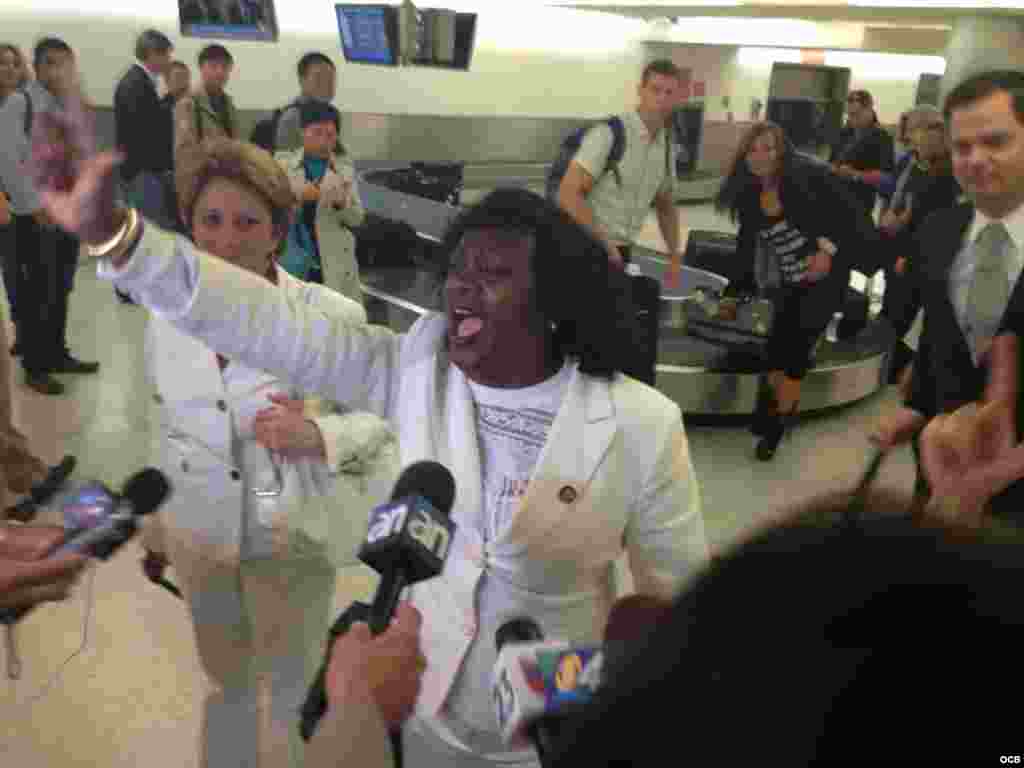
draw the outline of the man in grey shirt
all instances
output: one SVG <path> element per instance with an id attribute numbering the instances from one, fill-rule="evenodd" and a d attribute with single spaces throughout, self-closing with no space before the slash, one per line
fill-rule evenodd
<path id="1" fill-rule="evenodd" d="M 612 129 L 606 124 L 598 124 L 587 132 L 562 181 L 559 193 L 559 204 L 578 222 L 597 235 L 605 243 L 611 262 L 620 266 L 629 261 L 629 250 L 641 230 L 652 202 L 656 208 L 659 225 L 674 265 L 680 263 L 679 215 L 674 203 L 675 181 L 675 159 L 672 151 L 668 128 L 681 80 L 681 71 L 672 61 L 654 60 L 645 67 L 638 90 L 639 100 L 636 110 L 620 115 L 625 133 L 625 148 L 617 173 L 604 173 L 614 140 Z"/>
<path id="2" fill-rule="evenodd" d="M 309 52 L 300 59 L 297 69 L 301 92 L 296 102 L 284 110 L 278 122 L 274 147 L 275 151 L 291 150 L 303 147 L 303 131 L 301 123 L 301 104 L 313 100 L 317 100 L 329 103 L 336 97 L 336 66 L 325 54 L 318 52 Z"/>

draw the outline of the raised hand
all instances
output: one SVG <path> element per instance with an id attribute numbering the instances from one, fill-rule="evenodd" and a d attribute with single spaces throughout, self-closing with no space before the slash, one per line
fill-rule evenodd
<path id="1" fill-rule="evenodd" d="M 115 152 L 97 153 L 92 118 L 77 90 L 69 90 L 63 112 L 43 112 L 35 118 L 32 146 L 32 157 L 27 170 L 34 180 L 46 213 L 51 220 L 63 229 L 80 237 L 87 243 L 101 243 L 113 237 L 119 229 L 123 220 L 115 205 L 117 184 L 114 170 L 121 158 Z"/>
<path id="2" fill-rule="evenodd" d="M 313 458 L 326 458 L 326 449 L 320 431 L 314 422 L 305 418 L 301 409 L 296 409 L 294 405 L 276 405 L 258 412 L 254 420 L 253 428 L 256 439 L 270 452 L 282 455 L 285 459 Z"/>
<path id="3" fill-rule="evenodd" d="M 940 414 L 928 424 L 921 436 L 921 462 L 935 498 L 954 502 L 934 507 L 959 522 L 974 523 L 983 519 L 988 501 L 1018 479 L 1024 478 L 1024 445 L 1017 441 L 1016 411 L 1019 392 L 1019 340 L 1014 334 L 1003 334 L 994 339 L 984 358 L 989 372 L 988 383 L 982 401 L 967 404 L 951 414 Z"/>

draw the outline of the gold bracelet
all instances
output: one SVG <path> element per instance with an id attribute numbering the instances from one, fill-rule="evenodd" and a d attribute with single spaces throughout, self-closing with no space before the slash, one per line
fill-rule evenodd
<path id="1" fill-rule="evenodd" d="M 131 209 L 129 225 L 122 240 L 108 253 L 107 258 L 111 262 L 116 266 L 133 250 L 140 240 L 144 229 L 145 223 L 143 218 L 136 213 L 135 209 Z"/>
<path id="2" fill-rule="evenodd" d="M 87 244 L 86 249 L 87 255 L 92 258 L 105 258 L 122 244 L 131 230 L 137 228 L 138 215 L 134 208 L 128 208 L 125 213 L 124 221 L 116 234 L 108 240 L 98 245 Z"/>

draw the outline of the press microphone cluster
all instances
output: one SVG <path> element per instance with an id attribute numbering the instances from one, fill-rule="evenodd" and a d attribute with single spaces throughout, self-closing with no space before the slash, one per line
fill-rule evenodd
<path id="1" fill-rule="evenodd" d="M 385 631 L 392 620 L 402 592 L 409 585 L 435 577 L 442 572 L 456 528 L 449 518 L 455 497 L 454 479 L 448 469 L 437 462 L 423 461 L 411 465 L 404 470 L 396 483 L 390 501 L 373 509 L 370 514 L 367 536 L 359 551 L 359 559 L 379 573 L 381 578 L 372 605 L 356 602 L 340 615 L 329 630 L 327 649 L 322 665 L 302 707 L 300 729 L 303 740 L 309 741 L 327 709 L 325 679 L 334 640 L 357 621 L 368 622 L 371 632 L 376 635 Z"/>
<path id="2" fill-rule="evenodd" d="M 153 513 L 166 500 L 171 490 L 166 476 L 157 469 L 147 468 L 131 476 L 120 493 L 114 492 L 98 481 L 87 483 L 68 492 L 60 501 L 65 531 L 64 541 L 46 556 L 59 557 L 66 554 L 79 553 L 106 560 L 137 533 L 140 517 Z M 0 612 L 0 624 L 13 624 L 25 616 L 32 608 L 20 608 Z"/>
<path id="3" fill-rule="evenodd" d="M 495 640 L 499 653 L 494 672 L 492 694 L 502 739 L 511 748 L 534 747 L 543 766 L 560 740 L 560 731 L 567 722 L 580 713 L 602 687 L 620 675 L 628 657 L 668 612 L 669 604 L 659 599 L 641 595 L 633 595 L 616 601 L 610 613 L 603 645 L 575 645 L 563 640 L 545 639 L 538 624 L 528 617 L 505 622 L 497 631 Z"/>

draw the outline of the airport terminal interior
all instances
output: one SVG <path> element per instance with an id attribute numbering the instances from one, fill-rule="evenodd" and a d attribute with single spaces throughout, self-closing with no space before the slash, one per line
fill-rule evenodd
<path id="1" fill-rule="evenodd" d="M 419 241 L 416 259 L 392 258 L 386 240 L 360 265 L 369 319 L 402 331 L 436 305 L 422 272 L 452 216 L 498 186 L 516 185 L 542 192 L 548 165 L 567 132 L 606 115 L 633 109 L 640 69 L 653 58 L 669 58 L 685 72 L 686 158 L 676 193 L 684 266 L 682 284 L 660 296 L 655 386 L 682 408 L 710 550 L 718 554 L 811 497 L 855 487 L 871 457 L 870 430 L 902 400 L 888 373 L 894 344 L 878 315 L 885 287 L 883 277 L 853 273 L 849 309 L 867 307 L 865 326 L 843 339 L 833 323 L 817 345 L 799 416 L 771 461 L 757 461 L 748 424 L 757 394 L 757 374 L 735 349 L 763 342 L 745 321 L 752 305 L 742 305 L 736 327 L 713 322 L 728 266 L 716 272 L 712 233 L 729 243 L 737 225 L 711 204 L 744 129 L 759 118 L 780 121 L 803 152 L 823 157 L 842 122 L 847 92 L 870 91 L 880 123 L 895 136 L 900 115 L 918 104 L 936 103 L 957 79 L 981 66 L 1024 67 L 1024 26 L 1010 3 L 790 2 L 522 2 L 435 2 L 457 11 L 448 53 L 429 63 L 392 49 L 392 66 L 357 58 L 359 41 L 345 43 L 341 8 L 328 0 L 279 1 L 263 40 L 181 18 L 173 0 L 152 0 L 144 11 L 127 2 L 94 3 L 77 19 L 57 0 L 48 0 L 37 9 L 0 2 L 0 35 L 28 51 L 43 34 L 63 37 L 75 49 L 87 94 L 97 108 L 100 143 L 113 143 L 112 93 L 115 81 L 132 62 L 133 38 L 147 26 L 164 31 L 175 43 L 176 56 L 192 66 L 202 45 L 220 41 L 236 55 L 231 85 L 246 136 L 257 120 L 295 96 L 295 63 L 306 50 L 323 50 L 336 62 L 342 139 L 355 162 L 362 205 L 379 219 L 401 223 Z M 142 577 L 140 544 L 130 541 L 114 557 L 89 569 L 69 601 L 40 607 L 14 629 L 23 669 L 19 680 L 10 679 L 0 651 L 0 766 L 198 768 L 204 678 L 186 605 Z M 11 367 L 15 420 L 47 463 L 71 453 L 79 459 L 73 482 L 94 478 L 115 487 L 149 461 L 151 389 L 143 377 L 147 310 L 119 300 L 90 260 L 81 260 L 70 302 L 67 342 L 77 357 L 100 364 L 98 375 L 61 377 L 68 390 L 59 397 L 32 392 L 18 363 Z M 634 260 L 645 274 L 664 276 L 666 246 L 652 210 L 636 242 Z M 338 573 L 335 610 L 373 594 L 377 576 L 354 559 Z M 911 449 L 901 447 L 883 463 L 877 482 L 911 492 L 916 475 Z M 47 507 L 38 519 L 59 523 L 61 511 Z"/>

